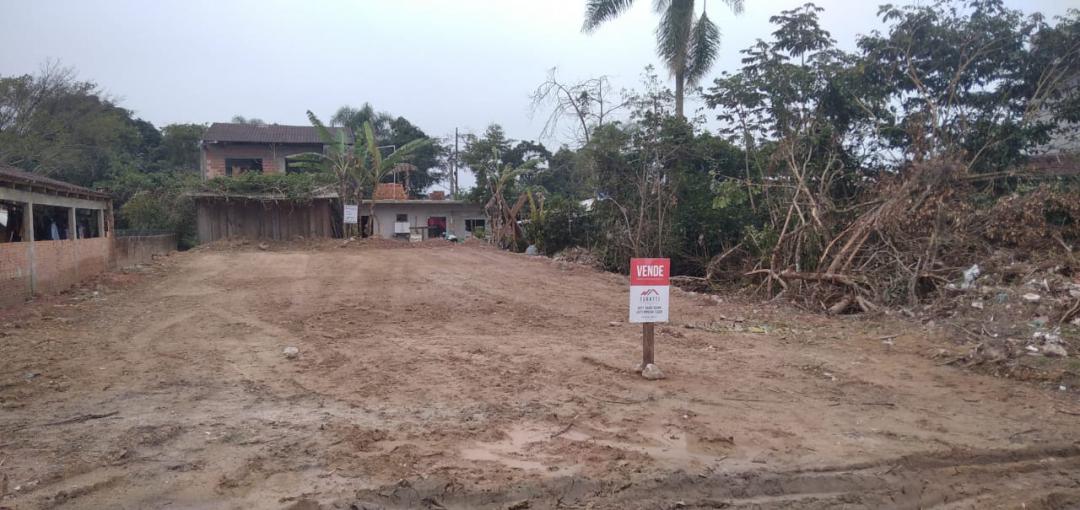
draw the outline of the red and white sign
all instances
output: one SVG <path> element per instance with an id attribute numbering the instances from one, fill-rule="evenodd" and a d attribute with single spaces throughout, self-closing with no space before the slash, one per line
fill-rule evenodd
<path id="1" fill-rule="evenodd" d="M 629 323 L 668 322 L 669 296 L 670 260 L 665 258 L 631 258 L 630 272 Z"/>

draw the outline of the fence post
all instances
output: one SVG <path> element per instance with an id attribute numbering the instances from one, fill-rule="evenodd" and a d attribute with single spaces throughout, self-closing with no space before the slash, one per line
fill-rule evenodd
<path id="1" fill-rule="evenodd" d="M 36 273 L 35 248 L 35 238 L 33 213 L 34 205 L 32 201 L 27 201 L 25 207 L 25 212 L 23 216 L 23 241 L 26 241 L 28 245 L 28 251 L 30 270 L 30 295 L 33 296 L 37 289 Z"/>

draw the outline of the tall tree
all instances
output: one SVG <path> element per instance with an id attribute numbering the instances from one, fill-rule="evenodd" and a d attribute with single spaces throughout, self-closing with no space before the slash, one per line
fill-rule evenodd
<path id="1" fill-rule="evenodd" d="M 155 143 L 160 140 L 160 134 L 147 122 L 132 118 L 131 112 L 116 105 L 92 82 L 79 80 L 73 69 L 64 67 L 55 62 L 47 62 L 38 74 L 9 77 L 0 76 L 0 162 L 84 186 L 88 186 L 125 170 L 144 167 Z"/>
<path id="2" fill-rule="evenodd" d="M 410 161 L 413 155 L 432 143 L 430 139 L 415 139 L 407 142 L 384 157 L 378 144 L 376 135 L 370 122 L 365 122 L 352 145 L 348 144 L 344 132 L 338 130 L 337 137 L 309 110 L 307 116 L 328 149 L 320 153 L 308 153 L 303 156 L 307 163 L 319 165 L 323 170 L 333 175 L 337 181 L 339 196 L 343 203 L 351 202 L 358 203 L 362 200 L 365 193 L 373 198 L 376 187 L 401 168 L 401 164 Z M 369 234 L 373 233 L 377 219 L 374 213 L 375 200 L 368 200 L 370 221 L 367 226 Z"/>
<path id="3" fill-rule="evenodd" d="M 373 130 L 377 133 L 386 133 L 390 131 L 390 126 L 394 119 L 392 115 L 384 111 L 377 111 L 371 103 L 366 102 L 359 108 L 348 106 L 344 106 L 340 107 L 331 119 L 331 124 L 335 126 L 341 126 L 349 128 L 357 135 L 362 134 L 364 123 L 371 123 Z"/>
<path id="4" fill-rule="evenodd" d="M 201 139 L 206 129 L 206 124 L 170 124 L 163 127 L 161 131 L 160 156 L 160 162 L 165 169 L 170 170 L 193 171 L 197 172 L 199 168 L 200 146 Z"/>
<path id="5" fill-rule="evenodd" d="M 721 34 L 719 28 L 707 17 L 706 0 L 702 1 L 703 13 L 695 19 L 695 0 L 654 0 L 654 10 L 662 18 L 656 30 L 657 42 L 657 51 L 675 80 L 676 114 L 684 118 L 685 87 L 696 83 L 703 78 L 715 60 L 719 49 Z M 585 21 L 582 30 L 588 33 L 595 31 L 601 24 L 622 14 L 632 6 L 635 0 L 587 0 Z M 721 0 L 739 15 L 743 9 L 743 0 Z"/>
<path id="6" fill-rule="evenodd" d="M 364 123 L 370 123 L 376 137 L 376 144 L 385 152 L 392 151 L 415 139 L 426 139 L 431 140 L 411 155 L 410 162 L 415 168 L 409 175 L 405 187 L 410 196 L 420 195 L 433 184 L 439 182 L 443 176 L 440 171 L 440 157 L 445 149 L 421 129 L 404 117 L 395 117 L 388 112 L 376 110 L 370 103 L 365 102 L 361 107 L 343 106 L 338 109 L 331 119 L 331 125 L 350 128 L 358 138 L 363 134 Z"/>
<path id="7" fill-rule="evenodd" d="M 266 122 L 259 118 L 254 117 L 248 118 L 242 115 L 234 115 L 231 119 L 231 123 L 244 124 L 248 124 L 256 126 L 265 126 Z"/>
<path id="8" fill-rule="evenodd" d="M 607 77 L 602 76 L 575 83 L 561 81 L 557 76 L 557 68 L 552 68 L 549 72 L 546 80 L 538 86 L 531 96 L 533 113 L 546 108 L 551 108 L 540 136 L 545 139 L 555 136 L 560 120 L 566 117 L 573 119 L 574 126 L 570 130 L 582 145 L 589 143 L 591 132 L 597 127 L 610 120 L 611 114 L 627 105 L 625 98 L 620 98 L 614 93 Z"/>
<path id="9" fill-rule="evenodd" d="M 491 124 L 481 136 L 467 135 L 465 148 L 460 155 L 460 161 L 473 172 L 477 185 L 472 192 L 471 200 L 485 204 L 491 197 L 492 190 L 487 184 L 493 176 L 498 175 L 503 166 L 507 164 L 505 157 L 512 147 L 512 141 L 506 138 L 503 128 L 497 124 Z"/>

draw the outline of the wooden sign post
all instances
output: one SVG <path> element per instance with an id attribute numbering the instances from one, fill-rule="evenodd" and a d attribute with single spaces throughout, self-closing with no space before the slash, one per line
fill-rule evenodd
<path id="1" fill-rule="evenodd" d="M 670 260 L 665 258 L 631 258 L 630 275 L 629 319 L 630 323 L 642 323 L 642 341 L 643 347 L 642 362 L 637 370 L 647 379 L 660 379 L 665 377 L 655 363 L 655 322 L 668 322 L 670 273 Z"/>

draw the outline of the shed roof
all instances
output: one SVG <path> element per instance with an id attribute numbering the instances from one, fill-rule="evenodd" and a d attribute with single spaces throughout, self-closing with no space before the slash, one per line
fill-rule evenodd
<path id="1" fill-rule="evenodd" d="M 201 141 L 208 142 L 277 143 L 288 144 L 322 144 L 323 142 L 316 128 L 312 126 L 266 125 L 258 125 L 238 123 L 213 123 L 204 133 Z M 338 137 L 340 133 L 344 133 L 347 143 L 353 143 L 354 137 L 350 129 L 343 127 L 327 127 L 333 137 Z"/>
<path id="2" fill-rule="evenodd" d="M 0 185 L 17 186 L 26 186 L 34 188 L 41 188 L 54 193 L 80 196 L 90 198 L 107 200 L 111 198 L 108 194 L 96 191 L 69 183 L 8 166 L 0 165 Z"/>

